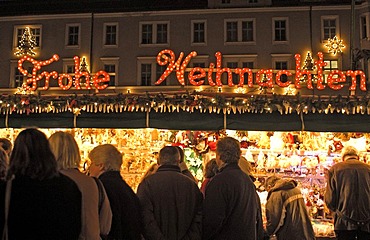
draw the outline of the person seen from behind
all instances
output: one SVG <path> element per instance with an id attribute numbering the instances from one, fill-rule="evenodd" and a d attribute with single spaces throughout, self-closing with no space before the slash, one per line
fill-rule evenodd
<path id="1" fill-rule="evenodd" d="M 68 177 L 58 172 L 56 160 L 50 148 L 46 135 L 37 129 L 33 128 L 28 128 L 19 133 L 14 143 L 14 148 L 11 154 L 7 179 L 11 179 L 10 200 L 8 219 L 8 227 L 9 239 L 17 239 L 38 240 L 42 239 L 65 240 L 69 240 L 78 239 L 81 231 L 81 193 L 76 184 Z M 0 204 L 0 226 L 4 226 L 4 210 L 5 206 L 4 199 L 6 188 L 6 184 L 0 184 Z"/>
<path id="2" fill-rule="evenodd" d="M 9 139 L 5 138 L 0 138 L 0 147 L 6 152 L 9 157 L 10 157 L 10 154 L 12 150 L 13 145 Z"/>
<path id="3" fill-rule="evenodd" d="M 370 165 L 364 163 L 359 160 L 359 152 L 354 146 L 346 146 L 341 151 L 342 162 L 337 163 L 330 168 L 326 174 L 326 189 L 324 197 L 325 202 L 328 208 L 335 213 L 334 222 L 334 230 L 338 240 L 345 240 L 349 239 L 366 240 L 370 240 Z"/>
<path id="4" fill-rule="evenodd" d="M 268 235 L 272 236 L 276 235 L 277 239 L 288 240 L 308 240 L 315 239 L 315 237 L 309 214 L 300 190 L 297 186 L 297 181 L 290 179 L 283 179 L 275 175 L 274 175 L 267 178 L 265 182 L 265 188 L 268 192 L 266 207 L 266 217 L 267 221 L 266 228 Z"/>
<path id="5" fill-rule="evenodd" d="M 204 197 L 205 197 L 205 191 L 207 187 L 207 186 L 212 179 L 216 174 L 218 170 L 218 166 L 217 165 L 216 160 L 217 159 L 213 158 L 207 162 L 204 168 L 204 179 L 201 185 L 200 189 Z"/>
<path id="6" fill-rule="evenodd" d="M 165 146 L 159 151 L 158 161 L 159 167 L 156 172 L 146 177 L 138 186 L 137 194 L 140 200 L 144 225 L 144 236 L 146 240 L 169 239 L 173 240 L 188 239 L 196 240 L 201 238 L 202 201 L 203 197 L 195 181 L 182 173 L 179 166 L 181 159 L 180 153 L 176 147 L 172 146 Z"/>
<path id="7" fill-rule="evenodd" d="M 0 182 L 6 181 L 6 180 L 8 165 L 9 160 L 8 159 L 8 155 L 0 146 Z"/>
<path id="8" fill-rule="evenodd" d="M 260 228 L 258 211 L 259 207 L 255 187 L 250 177 L 241 170 L 238 164 L 241 155 L 240 142 L 232 137 L 225 137 L 218 140 L 216 144 L 216 160 L 219 171 L 213 178 L 208 185 L 205 192 L 203 222 L 203 239 L 216 239 L 223 240 L 227 239 L 240 240 L 254 240 L 259 238 Z"/>
<path id="9" fill-rule="evenodd" d="M 96 147 L 88 154 L 91 164 L 89 170 L 90 176 L 97 177 L 100 179 L 103 184 L 107 194 L 113 215 L 111 229 L 107 238 L 109 240 L 142 240 L 142 223 L 140 215 L 140 205 L 139 200 L 134 192 L 129 185 L 125 182 L 120 173 L 122 162 L 122 155 L 115 146 L 108 144 L 104 144 Z"/>
<path id="10" fill-rule="evenodd" d="M 97 182 L 92 178 L 80 172 L 79 167 L 81 160 L 79 148 L 73 136 L 66 132 L 56 132 L 49 137 L 50 148 L 56 159 L 60 172 L 73 180 L 77 185 L 82 194 L 82 227 L 80 237 L 79 239 L 99 240 L 102 237 L 108 235 L 111 226 L 112 214 L 108 198 L 103 187 L 101 188 L 104 195 L 104 200 L 99 207 L 99 198 L 100 194 L 97 184 L 102 184 L 101 182 Z"/>

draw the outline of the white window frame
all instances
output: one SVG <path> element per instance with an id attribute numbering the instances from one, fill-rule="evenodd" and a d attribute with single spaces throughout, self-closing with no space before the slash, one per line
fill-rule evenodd
<path id="1" fill-rule="evenodd" d="M 272 69 L 276 70 L 276 62 L 287 62 L 287 70 L 292 70 L 292 63 L 293 55 L 291 54 L 271 54 L 272 64 Z"/>
<path id="2" fill-rule="evenodd" d="M 103 68 L 105 64 L 106 65 L 115 65 L 115 73 L 108 73 L 110 76 L 113 75 L 115 76 L 115 81 L 114 86 L 108 86 L 111 87 L 116 87 L 118 86 L 119 72 L 119 57 L 103 57 L 105 58 L 100 58 L 100 60 L 103 64 Z"/>
<path id="3" fill-rule="evenodd" d="M 339 28 L 340 30 L 339 21 L 339 16 L 337 15 L 324 15 L 326 16 L 321 16 L 321 39 L 322 43 L 324 43 L 328 42 L 328 39 L 326 38 L 324 38 L 324 21 L 327 20 L 335 20 L 336 23 L 335 36 L 340 37 L 339 34 Z"/>
<path id="4" fill-rule="evenodd" d="M 118 22 L 106 22 L 108 23 L 104 23 L 103 28 L 103 44 L 104 48 L 117 48 L 119 43 L 118 44 L 119 36 L 118 38 L 119 34 L 119 26 Z M 116 44 L 114 45 L 107 45 L 106 42 L 106 34 L 107 26 L 116 26 Z"/>
<path id="5" fill-rule="evenodd" d="M 144 21 L 139 23 L 139 46 L 142 47 L 146 47 L 161 46 L 165 47 L 170 45 L 170 21 Z M 152 35 L 153 43 L 149 44 L 142 44 L 142 26 L 145 25 L 152 25 Z M 167 43 L 157 43 L 157 26 L 160 24 L 167 24 Z"/>
<path id="6" fill-rule="evenodd" d="M 236 19 L 225 19 L 224 22 L 224 45 L 256 45 L 256 19 L 254 18 L 238 18 Z M 250 22 L 250 21 L 253 22 L 253 41 L 242 41 L 242 23 L 247 21 Z M 228 42 L 227 39 L 227 23 L 229 22 L 237 22 L 237 42 Z"/>
<path id="7" fill-rule="evenodd" d="M 31 29 L 34 28 L 39 28 L 40 30 L 39 42 L 39 46 L 35 46 L 35 49 L 41 49 L 42 45 L 42 26 L 41 24 L 37 24 L 35 25 L 18 25 L 14 26 L 13 41 L 13 48 L 16 49 L 18 45 L 18 34 L 17 36 L 18 29 L 23 29 L 27 28 L 27 27 Z"/>
<path id="8" fill-rule="evenodd" d="M 75 23 L 71 24 L 66 24 L 65 37 L 65 44 L 66 48 L 77 49 L 79 49 L 81 44 L 81 24 L 79 23 Z M 69 28 L 71 27 L 78 27 L 78 44 L 76 45 L 70 45 L 68 44 L 69 38 Z"/>
<path id="9" fill-rule="evenodd" d="M 144 64 L 151 64 L 151 86 L 156 86 L 154 83 L 159 79 L 156 79 L 156 63 L 157 65 L 156 58 L 154 57 L 138 57 L 137 60 L 137 86 L 141 86 L 141 65 Z M 166 85 L 165 83 L 166 86 L 170 85 L 170 75 L 165 81 Z M 171 74 L 173 74 L 172 72 Z"/>
<path id="10" fill-rule="evenodd" d="M 14 88 L 16 87 L 15 84 L 15 70 L 18 66 L 18 60 L 11 60 L 10 65 L 10 77 L 11 81 L 9 82 L 9 86 L 10 88 Z"/>
<path id="11" fill-rule="evenodd" d="M 207 20 L 191 20 L 191 46 L 207 46 Z M 195 29 L 194 28 L 194 24 L 198 24 L 196 23 L 203 23 L 204 25 L 204 42 L 194 42 L 194 33 Z"/>
<path id="12" fill-rule="evenodd" d="M 288 44 L 289 42 L 290 37 L 289 30 L 289 18 L 287 17 L 273 17 L 272 20 L 272 43 L 275 45 L 284 44 Z M 286 25 L 286 40 L 284 41 L 276 41 L 275 30 L 275 21 L 285 21 Z"/>

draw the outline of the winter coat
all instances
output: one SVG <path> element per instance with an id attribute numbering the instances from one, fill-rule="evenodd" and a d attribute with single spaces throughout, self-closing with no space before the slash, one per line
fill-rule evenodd
<path id="1" fill-rule="evenodd" d="M 195 182 L 180 172 L 180 167 L 171 165 L 163 165 L 158 168 L 157 172 L 145 178 L 140 184 L 138 188 L 137 194 L 140 200 L 145 231 L 144 235 L 146 240 L 162 240 L 167 239 L 169 240 L 184 239 L 194 240 L 201 239 L 201 234 L 202 202 L 203 198 L 201 193 Z"/>
<path id="2" fill-rule="evenodd" d="M 119 171 L 107 171 L 100 175 L 99 178 L 103 184 L 107 194 L 110 204 L 113 216 L 111 229 L 108 236 L 108 239 L 117 240 L 140 240 L 142 236 L 142 222 L 140 216 L 140 205 L 139 200 L 134 192 L 129 185 L 125 182 L 121 176 Z"/>
<path id="3" fill-rule="evenodd" d="M 220 169 L 219 173 L 214 176 L 207 186 L 205 193 L 203 221 L 203 239 L 237 240 L 241 239 L 250 240 L 257 240 L 262 229 L 257 229 L 263 225 L 260 224 L 261 219 L 259 201 L 255 187 L 250 177 L 241 170 L 237 163 L 231 163 Z"/>
<path id="4" fill-rule="evenodd" d="M 266 213 L 267 223 L 266 228 L 268 235 L 276 234 L 279 240 L 308 240 L 315 239 L 313 228 L 311 222 L 303 197 L 300 191 L 297 187 L 297 182 L 293 180 L 280 179 L 275 184 L 268 192 L 266 207 Z"/>
<path id="5" fill-rule="evenodd" d="M 355 230 L 359 229 L 363 231 L 370 232 L 370 166 L 353 158 L 349 158 L 348 160 L 335 164 L 328 172 L 327 185 L 325 195 L 325 203 L 329 209 L 335 212 L 334 225 L 334 230 Z"/>
<path id="6" fill-rule="evenodd" d="M 57 240 L 75 240 L 79 238 L 81 227 L 81 193 L 76 185 L 71 179 L 59 173 L 59 176 L 43 180 L 32 179 L 25 176 L 16 176 L 12 182 L 8 220 L 8 224 L 9 240 L 25 239 L 30 240 L 50 239 Z M 0 218 L 1 234 L 4 224 L 4 200 L 6 184 L 2 183 L 0 186 Z"/>
<path id="7" fill-rule="evenodd" d="M 61 174 L 62 173 L 73 180 L 76 184 L 81 192 L 82 196 L 82 224 L 81 233 L 79 239 L 82 240 L 100 240 L 100 235 L 108 235 L 111 227 L 112 215 L 108 198 L 103 188 L 105 196 L 105 200 L 102 205 L 101 210 L 99 215 L 99 208 L 98 204 L 99 200 L 99 194 L 97 185 L 94 179 L 80 172 L 76 169 L 68 169 L 66 170 L 61 170 Z"/>

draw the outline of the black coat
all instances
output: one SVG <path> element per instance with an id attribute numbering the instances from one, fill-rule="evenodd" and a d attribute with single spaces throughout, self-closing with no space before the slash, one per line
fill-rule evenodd
<path id="1" fill-rule="evenodd" d="M 112 213 L 112 221 L 111 230 L 108 236 L 108 239 L 121 240 L 137 240 L 141 239 L 142 229 L 142 222 L 140 216 L 140 206 L 139 201 L 136 195 L 129 185 L 125 182 L 121 176 L 119 171 L 109 171 L 100 175 L 99 178 L 103 184 L 110 202 Z"/>
<path id="2" fill-rule="evenodd" d="M 256 190 L 251 178 L 240 169 L 237 163 L 233 163 L 227 165 L 216 174 L 208 185 L 205 193 L 203 223 L 203 239 L 237 240 L 241 239 L 250 240 L 258 239 L 261 231 L 261 219 L 259 201 L 257 197 Z"/>
<path id="3" fill-rule="evenodd" d="M 69 240 L 78 239 L 81 228 L 81 193 L 75 183 L 69 178 L 61 174 L 60 176 L 45 180 L 37 180 L 26 177 L 17 177 L 13 180 L 10 201 L 10 207 L 8 219 L 8 224 L 9 240 L 16 239 L 38 240 L 42 239 L 65 240 Z M 0 186 L 0 219 L 1 232 L 4 225 L 4 200 L 6 184 L 2 183 Z"/>
<path id="4" fill-rule="evenodd" d="M 194 240 L 201 239 L 201 224 L 202 214 L 201 210 L 203 197 L 198 187 L 194 181 L 180 172 L 180 168 L 176 166 L 165 165 L 159 167 L 156 173 L 145 178 L 138 188 L 137 192 L 142 206 L 145 231 L 145 239 L 156 240 L 163 239 L 174 240 L 178 239 L 187 240 L 185 239 Z"/>

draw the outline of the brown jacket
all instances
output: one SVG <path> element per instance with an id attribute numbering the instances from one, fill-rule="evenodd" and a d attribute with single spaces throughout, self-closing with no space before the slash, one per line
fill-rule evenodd
<path id="1" fill-rule="evenodd" d="M 303 197 L 300 191 L 297 187 L 297 182 L 293 180 L 280 179 L 276 183 L 273 188 L 269 189 L 266 205 L 267 231 L 269 235 L 276 234 L 279 240 L 310 240 L 315 238 L 313 229 Z"/>
<path id="2" fill-rule="evenodd" d="M 93 178 L 86 175 L 82 173 L 75 169 L 69 169 L 67 170 L 61 170 L 62 173 L 70 178 L 75 182 L 82 194 L 82 216 L 81 220 L 82 224 L 81 232 L 79 240 L 100 240 L 100 234 L 105 235 L 109 233 L 111 226 L 112 218 L 112 214 L 108 198 L 104 190 L 105 197 L 105 201 L 103 202 L 99 217 L 99 210 L 98 203 L 99 199 L 98 188 Z"/>
<path id="3" fill-rule="evenodd" d="M 355 230 L 360 229 L 363 231 L 370 232 L 370 166 L 364 163 L 359 161 L 355 158 L 348 158 L 346 161 L 335 164 L 328 172 L 327 177 L 327 184 L 325 196 L 325 203 L 329 209 L 336 213 L 334 221 L 335 225 L 335 230 Z"/>

